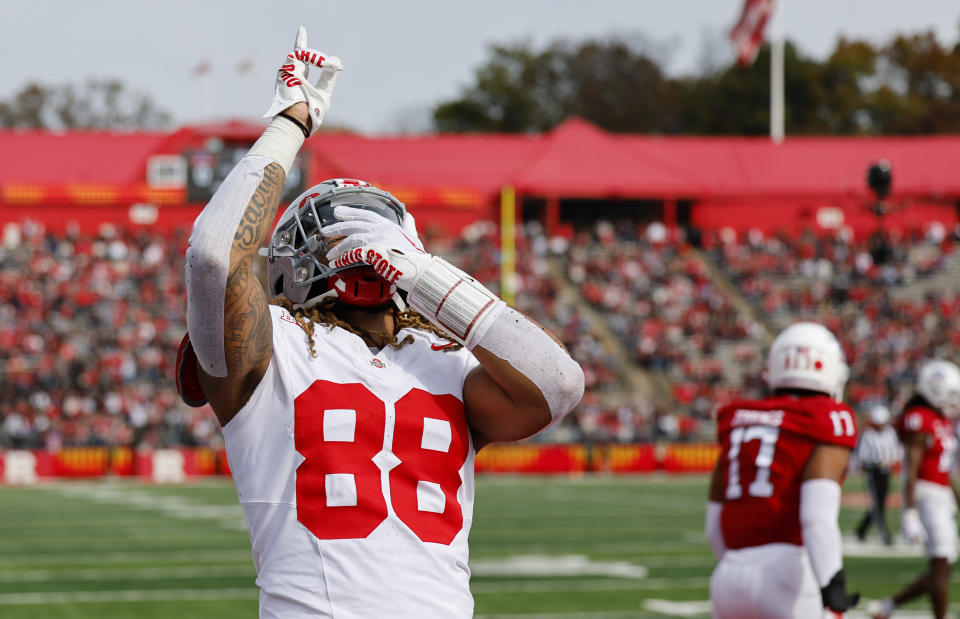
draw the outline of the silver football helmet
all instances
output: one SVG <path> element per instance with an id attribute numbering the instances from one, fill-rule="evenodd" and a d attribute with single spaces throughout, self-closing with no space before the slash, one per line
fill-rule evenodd
<path id="1" fill-rule="evenodd" d="M 940 359 L 933 359 L 924 363 L 918 372 L 916 384 L 916 392 L 926 400 L 932 406 L 948 417 L 957 417 L 960 413 L 960 368 L 952 362 Z"/>
<path id="2" fill-rule="evenodd" d="M 322 228 L 337 221 L 333 210 L 338 206 L 348 206 L 372 211 L 399 225 L 416 237 L 415 223 L 404 204 L 392 195 L 363 181 L 351 179 L 332 179 L 311 187 L 291 202 L 278 220 L 267 248 L 259 250 L 261 254 L 267 256 L 267 282 L 270 294 L 284 297 L 298 306 L 309 307 L 325 296 L 335 296 L 345 303 L 367 306 L 380 305 L 389 301 L 397 289 L 364 264 L 337 268 L 328 266 L 324 257 L 329 248 L 327 241 L 321 234 Z"/>

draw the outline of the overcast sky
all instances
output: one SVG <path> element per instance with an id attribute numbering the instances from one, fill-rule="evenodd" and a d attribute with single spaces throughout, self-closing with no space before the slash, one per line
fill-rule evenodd
<path id="1" fill-rule="evenodd" d="M 0 25 L 0 98 L 7 98 L 31 80 L 49 83 L 79 82 L 89 77 L 119 77 L 134 89 L 147 92 L 181 124 L 207 120 L 257 117 L 269 106 L 275 69 L 291 47 L 299 24 L 306 26 L 310 46 L 341 57 L 346 68 L 339 80 L 328 121 L 369 133 L 391 132 L 402 126 L 415 127 L 434 103 L 455 96 L 487 57 L 489 44 L 529 39 L 539 46 L 560 37 L 576 40 L 620 34 L 641 40 L 665 62 L 671 74 L 695 73 L 706 55 L 733 57 L 723 37 L 739 15 L 743 0 L 489 0 L 478 2 L 426 0 L 299 0 L 164 0 L 149 2 L 106 0 L 22 0 L 5 5 Z M 933 29 L 942 43 L 957 42 L 960 13 L 959 0 L 785 0 L 786 35 L 810 56 L 822 57 L 831 51 L 839 34 L 883 42 L 896 33 Z M 199 78 L 193 72 L 202 61 L 209 61 L 210 70 Z M 237 69 L 245 62 L 249 67 L 244 73 Z"/>

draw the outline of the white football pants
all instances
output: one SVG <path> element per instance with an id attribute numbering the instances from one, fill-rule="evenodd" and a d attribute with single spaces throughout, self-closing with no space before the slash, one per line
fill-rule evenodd
<path id="1" fill-rule="evenodd" d="M 776 543 L 735 550 L 727 550 L 712 574 L 710 585 L 710 595 L 714 619 L 818 619 L 824 616 L 821 595 L 805 549 L 791 544 Z"/>
<path id="2" fill-rule="evenodd" d="M 948 562 L 952 564 L 956 561 L 958 554 L 958 539 L 956 517 L 957 505 L 952 491 L 949 487 L 922 480 L 917 480 L 915 486 L 915 504 L 926 533 L 925 548 L 928 558 L 946 558 Z"/>

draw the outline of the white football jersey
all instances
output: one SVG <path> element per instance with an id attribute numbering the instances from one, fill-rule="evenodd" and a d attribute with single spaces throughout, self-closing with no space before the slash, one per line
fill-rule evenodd
<path id="1" fill-rule="evenodd" d="M 313 338 L 317 355 L 312 358 L 305 333 L 286 310 L 272 305 L 274 355 L 264 376 L 247 403 L 223 429 L 228 460 L 249 531 L 260 596 L 260 617 L 328 617 L 338 619 L 381 617 L 452 618 L 473 616 L 473 600 L 469 589 L 468 540 L 474 502 L 474 450 L 463 407 L 463 380 L 478 363 L 469 351 L 444 352 L 446 341 L 421 331 L 404 329 L 397 337 L 413 335 L 415 342 L 398 350 L 389 347 L 372 354 L 360 337 L 341 329 L 317 325 Z"/>

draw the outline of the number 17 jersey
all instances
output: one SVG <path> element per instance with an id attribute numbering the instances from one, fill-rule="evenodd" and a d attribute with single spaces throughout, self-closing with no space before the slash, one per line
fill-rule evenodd
<path id="1" fill-rule="evenodd" d="M 852 449 L 856 446 L 857 432 L 853 412 L 847 405 L 825 396 L 784 396 L 755 401 L 733 401 L 718 412 L 718 438 L 721 448 L 719 457 L 725 496 L 721 516 L 721 528 L 726 547 L 737 549 L 773 543 L 803 544 L 799 515 L 801 483 L 807 463 L 817 444 L 836 445 Z"/>
<path id="2" fill-rule="evenodd" d="M 466 422 L 462 391 L 465 377 L 478 363 L 469 351 L 445 352 L 448 342 L 418 330 L 401 330 L 398 340 L 410 335 L 414 341 L 397 350 L 389 347 L 373 354 L 359 337 L 338 327 L 315 326 L 312 353 L 303 329 L 286 310 L 271 305 L 274 355 L 264 376 L 247 403 L 223 429 L 228 460 L 249 532 L 260 595 L 260 617 L 354 619 L 373 617 L 422 618 L 472 617 L 473 601 L 470 593 L 467 539 L 472 521 L 474 450 Z"/>

